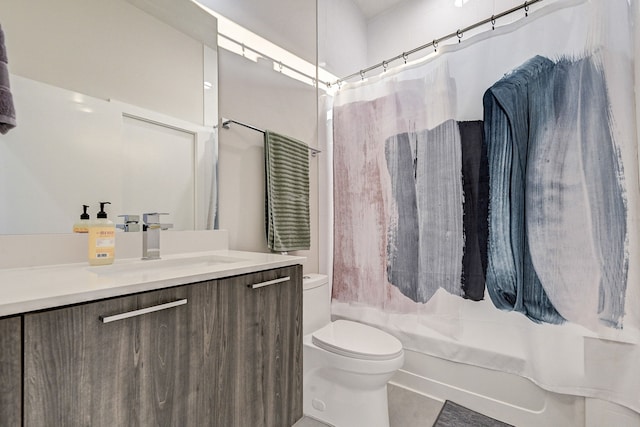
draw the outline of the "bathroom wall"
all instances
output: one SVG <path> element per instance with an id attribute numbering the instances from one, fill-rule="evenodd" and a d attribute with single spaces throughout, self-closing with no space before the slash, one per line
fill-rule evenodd
<path id="1" fill-rule="evenodd" d="M 455 6 L 454 0 L 408 0 L 398 4 L 397 6 L 374 17 L 369 21 L 367 27 L 368 61 L 370 65 L 395 56 L 448 34 L 455 33 L 457 29 L 464 28 L 493 15 L 523 4 L 522 0 L 470 0 L 461 7 Z M 526 12 L 522 11 L 497 20 L 496 26 L 507 24 L 522 17 Z M 557 0 L 547 0 L 530 6 L 530 12 L 556 1 Z M 415 59 L 431 52 L 430 48 L 411 56 L 410 59 Z M 475 32 L 484 31 L 491 28 L 490 23 Z M 471 36 L 474 32 L 468 32 L 462 38 Z"/>
<path id="2" fill-rule="evenodd" d="M 196 0 L 234 22 L 311 63 L 315 63 L 316 51 L 316 0 L 272 0 L 268 1 L 252 0 Z"/>
<path id="3" fill-rule="evenodd" d="M 203 66 L 202 44 L 163 23 L 123 0 L 108 1 L 38 0 L 26 2 L 19 0 L 3 0 L 0 4 L 0 20 L 5 34 L 11 73 L 103 99 L 115 99 L 196 123 L 203 122 L 203 88 L 202 84 Z"/>
<path id="4" fill-rule="evenodd" d="M 256 63 L 221 48 L 219 52 L 219 106 L 220 116 L 292 136 L 313 146 L 317 146 L 317 129 L 316 88 L 287 77 L 273 70 L 271 61 L 261 61 Z M 263 134 L 237 125 L 232 125 L 230 129 L 219 129 L 220 195 L 220 227 L 229 231 L 230 248 L 263 252 L 267 251 L 264 221 L 264 165 Z M 201 0 L 205 5 L 262 37 L 286 49 L 311 63 L 315 63 L 316 53 L 316 1 L 272 0 L 267 3 L 259 0 Z M 318 272 L 318 162 L 323 161 L 323 153 L 310 158 L 310 179 L 311 249 L 307 251 L 296 251 L 296 255 L 308 257 L 304 267 L 305 272 Z"/>
<path id="5" fill-rule="evenodd" d="M 165 0 L 154 1 L 157 7 L 172 7 L 175 16 L 185 20 L 189 26 L 183 32 L 155 18 L 131 3 L 139 4 L 147 0 L 81 1 L 70 0 L 25 2 L 18 0 L 3 0 L 0 4 L 0 23 L 3 27 L 14 94 L 18 127 L 0 139 L 1 187 L 0 234 L 67 233 L 78 218 L 82 204 L 92 205 L 89 211 L 94 219 L 98 200 L 108 200 L 113 203 L 107 210 L 114 221 L 117 214 L 132 214 L 158 210 L 170 213 L 176 230 L 194 229 L 194 210 L 181 208 L 184 204 L 206 206 L 204 192 L 211 180 L 198 172 L 211 171 L 212 158 L 195 152 L 189 155 L 187 150 L 197 148 L 192 140 L 170 137 L 170 146 L 184 142 L 183 161 L 175 164 L 170 173 L 158 172 L 153 177 L 154 188 L 162 188 L 163 194 L 149 188 L 146 181 L 167 152 L 156 136 L 149 138 L 151 146 L 125 144 L 122 129 L 132 130 L 131 121 L 124 126 L 118 107 L 126 105 L 126 113 L 145 117 L 183 129 L 198 129 L 212 138 L 214 121 L 205 120 L 205 111 L 216 117 L 217 101 L 216 88 L 205 91 L 202 79 L 216 76 L 216 19 L 207 15 L 196 5 L 188 1 L 180 4 Z M 150 165 L 143 177 L 134 179 L 126 170 L 132 163 L 139 176 L 141 162 Z M 206 228 L 201 219 L 195 226 L 200 229 Z M 134 141 L 142 141 L 139 132 Z M 206 130 L 197 125 L 209 125 Z M 132 193 L 128 202 L 124 196 Z M 208 34 L 195 33 L 201 29 Z"/>
<path id="6" fill-rule="evenodd" d="M 352 0 L 318 0 L 318 62 L 319 66 L 339 77 L 348 75 L 368 66 L 367 59 L 367 20 Z"/>
<path id="7" fill-rule="evenodd" d="M 221 116 L 250 124 L 261 129 L 270 129 L 296 138 L 316 147 L 316 119 L 315 88 L 273 71 L 270 63 L 265 65 L 254 63 L 240 56 L 220 49 L 219 78 L 220 85 L 219 104 Z M 263 134 L 234 124 L 228 129 L 219 129 L 220 211 L 220 227 L 229 231 L 230 248 L 262 252 L 267 251 L 265 234 L 264 195 L 265 191 Z M 305 272 L 317 271 L 318 220 L 317 191 L 318 185 L 317 164 L 323 153 L 310 158 L 310 185 L 311 247 L 310 251 L 296 251 L 295 255 L 306 256 L 307 260 L 304 265 Z"/>

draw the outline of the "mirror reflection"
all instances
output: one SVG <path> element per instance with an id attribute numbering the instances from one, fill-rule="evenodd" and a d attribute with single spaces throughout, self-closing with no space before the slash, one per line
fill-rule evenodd
<path id="1" fill-rule="evenodd" d="M 17 116 L 17 127 L 0 137 L 0 234 L 69 233 L 82 212 L 82 205 L 90 205 L 89 212 L 93 220 L 101 201 L 109 201 L 108 217 L 116 223 L 123 222 L 119 215 L 166 211 L 176 230 L 209 229 L 217 227 L 217 103 L 217 53 L 215 44 L 216 20 L 189 2 L 169 6 L 169 0 L 156 1 L 148 14 L 139 0 L 91 1 L 58 0 L 53 4 L 44 0 L 26 3 L 19 0 L 2 1 L 0 12 L 9 65 L 11 87 Z M 198 17 L 208 36 L 203 40 L 188 34 L 161 20 L 163 7 L 174 15 L 207 15 Z"/>

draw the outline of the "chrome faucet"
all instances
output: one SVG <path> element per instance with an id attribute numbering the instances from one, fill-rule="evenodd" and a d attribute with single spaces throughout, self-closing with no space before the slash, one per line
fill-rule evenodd
<path id="1" fill-rule="evenodd" d="M 140 232 L 139 215 L 131 215 L 125 214 L 127 215 L 120 215 L 117 217 L 122 217 L 124 221 L 124 224 L 116 224 L 116 227 L 125 231 L 126 232 Z"/>
<path id="2" fill-rule="evenodd" d="M 164 224 L 160 223 L 160 215 L 169 215 L 166 213 L 143 213 L 143 247 L 142 260 L 149 260 L 160 259 L 160 230 L 166 230 L 173 227 L 173 224 Z"/>

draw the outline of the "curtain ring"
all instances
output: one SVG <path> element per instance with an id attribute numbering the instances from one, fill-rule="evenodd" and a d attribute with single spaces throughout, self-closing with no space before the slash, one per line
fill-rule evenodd
<path id="1" fill-rule="evenodd" d="M 283 66 L 282 61 L 279 61 L 279 70 L 282 74 L 283 69 Z"/>
<path id="2" fill-rule="evenodd" d="M 529 6 L 528 1 L 525 1 L 524 3 L 525 17 L 528 17 Z"/>
<path id="3" fill-rule="evenodd" d="M 338 89 L 339 90 L 341 89 L 342 81 L 339 80 L 335 83 L 337 83 Z"/>
<path id="4" fill-rule="evenodd" d="M 432 42 L 432 46 L 434 47 L 434 52 L 437 52 L 438 42 L 438 41 L 434 39 Z"/>
<path id="5" fill-rule="evenodd" d="M 383 68 L 383 72 L 386 72 L 387 71 L 387 67 L 388 63 L 387 61 L 383 61 L 382 64 Z"/>
<path id="6" fill-rule="evenodd" d="M 405 65 L 407 62 L 407 60 L 408 56 L 406 52 L 403 52 L 402 55 L 404 62 Z"/>
<path id="7" fill-rule="evenodd" d="M 329 90 L 332 86 L 331 82 L 325 82 L 326 87 L 327 87 Z"/>
<path id="8" fill-rule="evenodd" d="M 457 36 L 459 40 L 458 39 L 459 44 L 461 41 L 462 36 L 463 38 L 463 33 L 458 29 L 456 33 Z"/>
<path id="9" fill-rule="evenodd" d="M 493 14 L 491 17 L 492 30 L 495 30 L 495 26 L 496 20 Z"/>
<path id="10" fill-rule="evenodd" d="M 365 78 L 365 74 L 364 70 L 361 70 L 360 72 L 361 80 L 365 81 L 364 80 Z"/>

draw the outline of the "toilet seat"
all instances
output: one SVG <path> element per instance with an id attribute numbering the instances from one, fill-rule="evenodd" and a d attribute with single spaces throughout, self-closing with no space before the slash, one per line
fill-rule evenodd
<path id="1" fill-rule="evenodd" d="M 388 360 L 396 358 L 403 354 L 403 350 L 401 342 L 396 338 L 385 332 L 367 325 L 355 322 L 344 320 L 338 320 L 328 324 L 312 334 L 312 343 L 317 346 L 327 351 L 347 357 L 366 360 Z"/>

